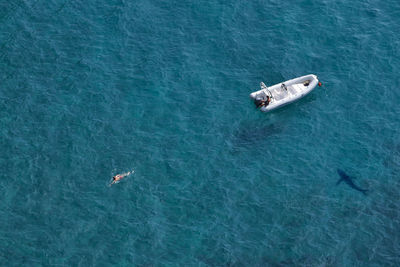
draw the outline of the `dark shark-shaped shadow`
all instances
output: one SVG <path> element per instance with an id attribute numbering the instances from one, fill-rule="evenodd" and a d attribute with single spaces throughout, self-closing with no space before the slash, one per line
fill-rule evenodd
<path id="1" fill-rule="evenodd" d="M 351 177 L 346 174 L 343 170 L 339 169 L 337 169 L 338 175 L 339 173 L 340 178 L 336 184 L 337 185 L 339 185 L 342 181 L 349 185 L 352 188 L 358 191 L 363 193 L 364 195 L 368 194 L 365 192 L 369 191 L 367 189 L 363 189 L 354 184 L 353 181 L 354 178 Z"/>

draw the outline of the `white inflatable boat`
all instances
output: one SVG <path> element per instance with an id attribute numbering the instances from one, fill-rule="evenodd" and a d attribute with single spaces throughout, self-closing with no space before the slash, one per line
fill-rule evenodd
<path id="1" fill-rule="evenodd" d="M 267 112 L 291 103 L 303 97 L 311 92 L 317 85 L 322 86 L 316 75 L 311 74 L 304 76 L 300 77 L 290 80 L 268 87 L 261 81 L 261 90 L 251 93 L 250 96 L 254 101 L 257 107 L 260 107 L 260 111 Z"/>

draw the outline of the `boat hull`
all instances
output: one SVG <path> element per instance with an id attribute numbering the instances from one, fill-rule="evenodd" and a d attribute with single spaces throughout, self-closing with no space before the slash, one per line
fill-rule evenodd
<path id="1" fill-rule="evenodd" d="M 259 109 L 264 112 L 268 112 L 273 110 L 284 106 L 294 102 L 302 98 L 307 95 L 317 86 L 319 81 L 316 75 L 310 74 L 304 76 L 273 85 L 274 86 L 267 87 L 261 82 L 261 89 L 250 94 L 250 98 L 257 100 L 265 100 L 268 96 L 272 98 L 270 102 L 267 106 L 263 106 Z"/>

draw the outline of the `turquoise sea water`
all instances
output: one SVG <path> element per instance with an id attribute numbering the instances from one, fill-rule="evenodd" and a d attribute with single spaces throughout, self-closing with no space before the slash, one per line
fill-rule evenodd
<path id="1" fill-rule="evenodd" d="M 398 266 L 400 262 L 400 106 L 399 71 L 400 65 L 400 2 L 396 1 L 140 1 L 111 0 L 85 1 L 52 0 L 48 1 L 4 1 L 0 2 L 0 169 L 0 266 L 343 266 Z M 255 109 L 247 95 L 258 89 L 260 80 L 269 85 L 310 73 L 318 75 L 323 85 L 301 101 L 271 113 L 264 114 Z M 336 185 L 339 177 L 336 169 L 341 169 L 354 178 L 355 185 L 369 190 L 366 196 L 343 183 Z M 117 185 L 107 187 L 112 175 L 134 169 L 135 173 Z"/>

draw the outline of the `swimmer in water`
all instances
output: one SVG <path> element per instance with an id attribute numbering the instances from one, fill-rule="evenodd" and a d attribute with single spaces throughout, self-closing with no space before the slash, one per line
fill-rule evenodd
<path id="1" fill-rule="evenodd" d="M 124 178 L 125 177 L 131 174 L 132 173 L 133 173 L 133 171 L 131 172 L 124 173 L 122 174 L 118 174 L 114 176 L 113 175 L 113 180 L 110 184 L 109 186 L 113 185 L 113 184 L 118 182 Z"/>

